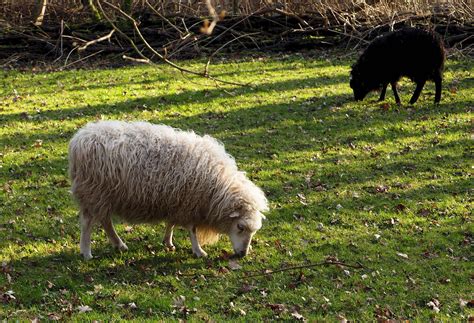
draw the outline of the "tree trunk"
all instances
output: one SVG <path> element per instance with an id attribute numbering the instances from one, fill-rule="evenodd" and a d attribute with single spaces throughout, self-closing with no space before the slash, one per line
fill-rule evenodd
<path id="1" fill-rule="evenodd" d="M 37 5 L 35 12 L 36 12 L 35 15 L 36 18 L 34 24 L 36 26 L 41 26 L 43 23 L 44 17 L 46 10 L 48 0 L 38 0 Z"/>

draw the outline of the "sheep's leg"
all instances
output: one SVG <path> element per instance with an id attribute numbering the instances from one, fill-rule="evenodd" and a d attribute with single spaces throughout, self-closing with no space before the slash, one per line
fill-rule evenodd
<path id="1" fill-rule="evenodd" d="M 441 98 L 442 82 L 442 78 L 439 74 L 438 76 L 436 76 L 434 80 L 435 84 L 436 91 L 435 94 L 435 103 L 439 103 Z"/>
<path id="2" fill-rule="evenodd" d="M 128 250 L 128 248 L 118 235 L 114 228 L 111 217 L 107 215 L 101 222 L 104 229 L 109 239 L 109 240 L 113 247 L 118 249 L 124 251 Z"/>
<path id="3" fill-rule="evenodd" d="M 394 94 L 395 99 L 397 104 L 400 105 L 401 103 L 398 93 L 397 88 L 397 82 L 391 82 L 391 87 Z"/>
<path id="4" fill-rule="evenodd" d="M 413 94 L 412 98 L 410 100 L 410 104 L 415 104 L 418 99 L 421 92 L 425 84 L 426 80 L 421 80 L 423 81 L 419 81 L 415 84 L 417 84 L 415 91 Z"/>
<path id="5" fill-rule="evenodd" d="M 207 254 L 201 247 L 197 238 L 196 229 L 196 227 L 195 226 L 191 226 L 193 227 L 189 228 L 191 242 L 192 244 L 192 248 L 193 252 L 198 258 L 207 256 Z"/>
<path id="6" fill-rule="evenodd" d="M 165 231 L 165 235 L 163 240 L 163 244 L 165 245 L 168 250 L 173 251 L 176 249 L 174 245 L 172 240 L 173 238 L 173 233 L 174 225 L 167 223 Z"/>
<path id="7" fill-rule="evenodd" d="M 378 101 L 383 101 L 385 98 L 386 91 L 388 84 L 387 82 L 387 84 L 383 84 L 380 96 Z"/>
<path id="8" fill-rule="evenodd" d="M 91 251 L 91 236 L 93 225 L 93 217 L 89 213 L 82 210 L 80 213 L 81 229 L 80 246 L 80 250 L 85 260 L 89 260 L 93 258 Z"/>

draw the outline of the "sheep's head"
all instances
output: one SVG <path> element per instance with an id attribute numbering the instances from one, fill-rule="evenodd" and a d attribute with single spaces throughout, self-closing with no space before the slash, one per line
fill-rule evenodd
<path id="1" fill-rule="evenodd" d="M 353 90 L 354 94 L 354 99 L 358 101 L 363 100 L 366 95 L 371 91 L 371 87 L 369 85 L 363 78 L 354 68 L 351 73 L 350 80 L 350 86 Z"/>
<path id="2" fill-rule="evenodd" d="M 262 220 L 265 219 L 264 215 L 258 211 L 254 210 L 253 211 L 243 212 L 234 212 L 229 216 L 233 219 L 228 234 L 230 239 L 234 250 L 234 256 L 239 257 L 244 257 L 248 253 L 253 235 L 262 227 Z"/>

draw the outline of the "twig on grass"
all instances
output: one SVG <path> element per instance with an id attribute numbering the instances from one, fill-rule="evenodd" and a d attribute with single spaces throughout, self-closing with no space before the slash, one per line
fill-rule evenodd
<path id="1" fill-rule="evenodd" d="M 61 67 L 61 69 L 64 69 L 73 65 L 80 62 L 97 55 L 103 52 L 105 50 L 100 50 L 96 52 L 82 58 L 74 61 Z"/>
<path id="2" fill-rule="evenodd" d="M 250 278 L 266 276 L 272 275 L 278 273 L 296 270 L 305 269 L 322 266 L 330 266 L 332 265 L 344 267 L 358 269 L 367 269 L 367 267 L 358 262 L 355 264 L 351 264 L 339 261 L 333 261 L 328 260 L 320 262 L 308 264 L 306 265 L 292 266 L 279 269 L 272 270 L 267 268 L 264 272 L 249 271 L 243 272 L 242 279 L 246 279 Z M 182 273 L 178 276 L 190 277 L 199 276 L 203 276 L 206 278 L 221 278 L 224 276 L 210 275 L 200 275 L 195 273 L 185 274 Z"/>
<path id="3" fill-rule="evenodd" d="M 255 277 L 272 275 L 273 274 L 288 271 L 311 268 L 321 266 L 326 266 L 333 265 L 351 268 L 358 269 L 366 269 L 366 267 L 362 265 L 362 264 L 358 262 L 357 264 L 349 264 L 344 262 L 338 261 L 323 261 L 323 262 L 308 264 L 307 265 L 293 266 L 275 270 L 268 270 L 264 272 L 257 273 L 242 277 L 243 278 L 251 278 Z"/>

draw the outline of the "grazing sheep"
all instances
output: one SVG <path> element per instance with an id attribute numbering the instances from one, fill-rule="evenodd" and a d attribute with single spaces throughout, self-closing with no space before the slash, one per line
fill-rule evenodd
<path id="1" fill-rule="evenodd" d="M 433 80 L 436 86 L 435 103 L 439 103 L 441 98 L 442 76 L 445 58 L 445 51 L 441 40 L 435 33 L 413 28 L 405 28 L 400 30 L 388 33 L 374 39 L 352 67 L 350 85 L 353 90 L 355 100 L 361 100 L 371 91 L 381 89 L 379 101 L 384 100 L 387 86 L 390 82 L 397 104 L 401 104 L 397 91 L 397 82 L 402 76 L 406 76 L 416 83 L 416 88 L 409 104 L 415 104 L 427 80 Z"/>
<path id="2" fill-rule="evenodd" d="M 76 133 L 69 144 L 69 169 L 72 182 L 72 193 L 79 203 L 81 222 L 81 233 L 80 250 L 86 260 L 92 258 L 90 244 L 92 225 L 97 222 L 102 225 L 113 246 L 125 251 L 127 247 L 117 234 L 111 220 L 112 213 L 131 223 L 154 223 L 162 221 L 167 223 L 164 244 L 174 250 L 172 239 L 174 225 L 189 229 L 193 253 L 199 257 L 207 256 L 200 245 L 217 241 L 220 233 L 229 235 L 236 256 L 243 256 L 247 254 L 253 234 L 261 228 L 263 216 L 261 212 L 268 210 L 267 200 L 262 190 L 252 183 L 237 167 L 233 158 L 225 152 L 224 146 L 209 136 L 199 136 L 192 132 L 186 132 L 163 125 L 154 125 L 144 122 L 101 121 L 90 123 Z"/>

